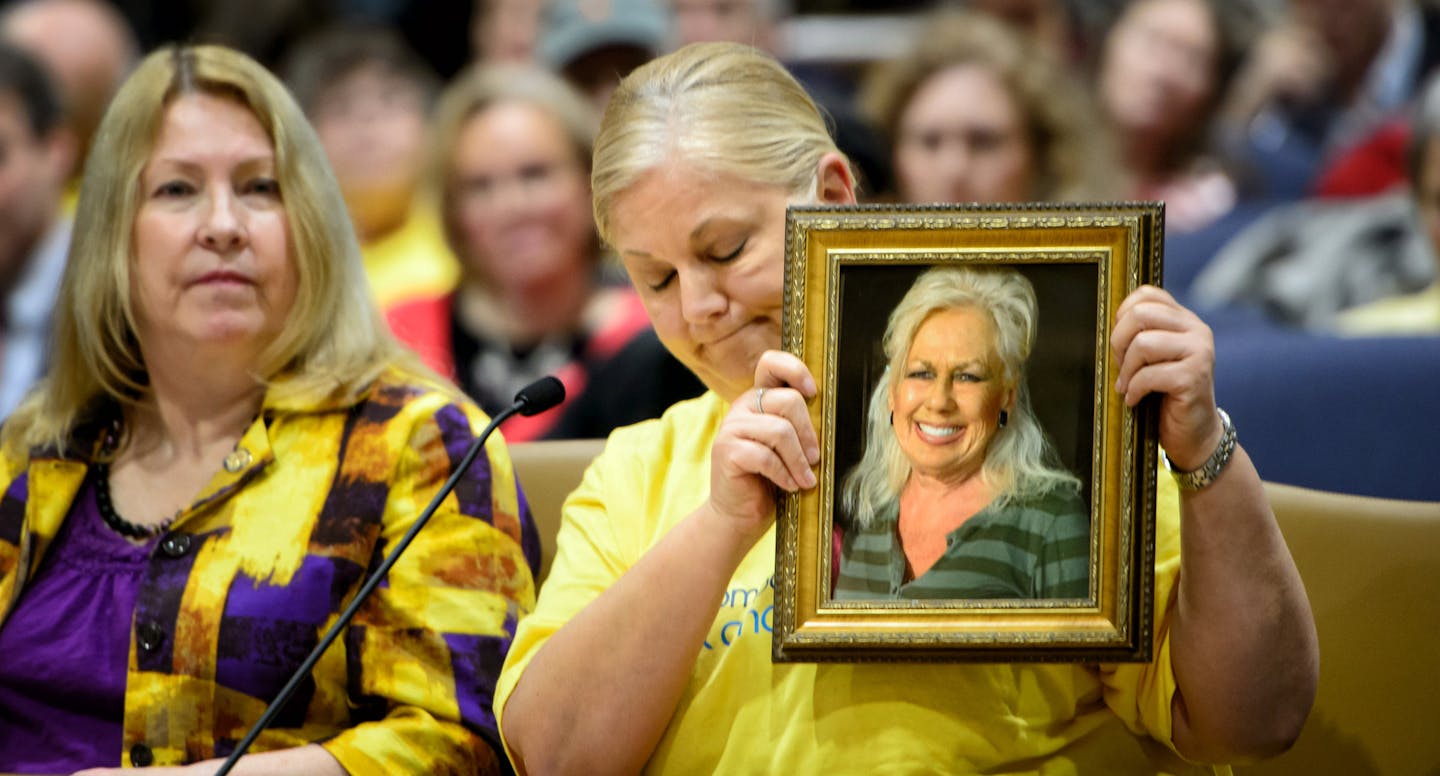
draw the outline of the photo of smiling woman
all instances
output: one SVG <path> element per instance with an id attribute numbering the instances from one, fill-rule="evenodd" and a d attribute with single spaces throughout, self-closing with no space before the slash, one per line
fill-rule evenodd
<path id="1" fill-rule="evenodd" d="M 1085 599 L 1089 586 L 1089 515 L 1078 478 L 1061 468 L 1050 443 L 1031 410 L 1024 372 L 1035 342 L 1038 306 L 1032 283 L 1014 269 L 940 267 L 922 273 L 891 313 L 882 344 L 888 364 L 870 397 L 863 455 L 844 480 L 842 498 L 845 528 L 834 595 L 838 599 Z"/>

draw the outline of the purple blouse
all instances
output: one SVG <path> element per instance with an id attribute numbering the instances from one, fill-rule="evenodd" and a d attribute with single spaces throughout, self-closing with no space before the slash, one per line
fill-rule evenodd
<path id="1" fill-rule="evenodd" d="M 88 478 L 41 566 L 0 629 L 0 770 L 18 773 L 68 773 L 81 768 L 120 765 L 124 703 L 131 624 L 142 576 L 153 545 L 136 546 L 109 529 L 102 521 L 96 502 L 93 480 Z"/>

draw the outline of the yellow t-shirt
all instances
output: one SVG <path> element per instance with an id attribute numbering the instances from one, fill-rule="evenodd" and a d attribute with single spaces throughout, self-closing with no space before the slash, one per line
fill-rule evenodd
<path id="1" fill-rule="evenodd" d="M 1211 773 L 1210 767 L 1187 764 L 1168 747 L 1175 682 L 1169 659 L 1168 617 L 1179 565 L 1178 494 L 1170 477 L 1161 475 L 1157 521 L 1157 658 L 1153 663 L 1106 666 L 1066 664 L 772 664 L 774 528 L 745 557 L 731 581 L 678 707 L 645 771 L 653 774 L 872 773 L 1103 774 Z M 617 430 L 566 503 L 553 567 L 533 613 L 521 622 L 496 689 L 495 703 L 504 737 L 504 705 L 528 663 L 546 639 L 623 574 L 675 524 L 701 504 L 709 481 L 710 446 L 729 406 L 712 392 L 674 406 L 660 419 Z"/>
<path id="2" fill-rule="evenodd" d="M 454 289 L 459 277 L 459 268 L 444 239 L 437 215 L 432 207 L 420 201 L 412 208 L 410 216 L 399 228 L 382 238 L 361 248 L 362 258 L 371 289 L 379 308 L 383 310 L 396 304 L 420 298 L 444 295 Z"/>

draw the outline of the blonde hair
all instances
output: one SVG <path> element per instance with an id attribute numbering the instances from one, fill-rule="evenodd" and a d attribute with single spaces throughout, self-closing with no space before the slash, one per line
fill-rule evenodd
<path id="1" fill-rule="evenodd" d="M 622 81 L 607 104 L 595 144 L 592 184 L 595 219 L 602 239 L 611 239 L 609 214 L 614 197 L 672 157 L 690 162 L 716 174 L 731 175 L 756 183 L 782 187 L 795 196 L 816 193 L 819 161 L 825 153 L 839 153 L 820 110 L 803 88 L 776 60 L 749 46 L 724 41 L 691 44 L 639 67 Z"/>
<path id="2" fill-rule="evenodd" d="M 951 68 L 969 65 L 983 69 L 999 81 L 1022 115 L 1037 173 L 1029 195 L 1032 200 L 1082 200 L 1114 197 L 1121 190 L 1111 145 L 1082 86 L 1064 73 L 1051 57 L 1009 26 L 984 14 L 946 9 L 931 15 L 923 25 L 924 33 L 907 55 L 878 64 L 866 74 L 858 100 L 861 113 L 887 136 L 892 154 L 899 139 L 900 119 L 920 88 L 934 76 Z"/>
<path id="3" fill-rule="evenodd" d="M 1009 422 L 995 434 L 982 465 L 981 478 L 996 491 L 995 505 L 1002 506 L 1014 499 L 1040 494 L 1059 488 L 1080 489 L 1080 480 L 1060 467 L 1049 441 L 1030 408 L 1025 367 L 1034 345 L 1038 320 L 1038 304 L 1031 282 L 1014 269 L 930 268 L 918 278 L 891 313 L 882 342 L 888 364 L 872 393 L 867 412 L 866 437 L 862 458 L 844 478 L 842 500 L 846 512 L 861 526 L 869 526 L 887 504 L 895 502 L 912 470 L 894 435 L 888 401 L 894 375 L 903 373 L 911 344 L 922 323 L 935 313 L 958 308 L 971 308 L 986 316 L 991 323 L 1004 386 L 1015 391 L 1014 407 L 1009 410 Z"/>
<path id="4" fill-rule="evenodd" d="M 473 118 L 494 106 L 515 103 L 532 106 L 542 111 L 564 132 L 579 167 L 588 174 L 598 123 L 594 108 L 582 94 L 559 76 L 535 66 L 508 64 L 478 64 L 464 70 L 442 93 L 433 124 L 433 152 L 429 174 L 430 186 L 436 202 L 440 202 L 445 236 L 452 251 L 459 257 L 466 254 L 456 221 L 453 161 L 460 135 Z M 598 258 L 598 249 L 590 252 Z"/>
<path id="5" fill-rule="evenodd" d="M 5 426 L 5 440 L 64 449 L 73 431 L 108 402 L 134 406 L 148 395 L 148 377 L 136 334 L 136 313 L 130 291 L 134 250 L 132 231 L 142 200 L 140 179 L 170 105 L 183 96 L 202 94 L 231 99 L 251 110 L 274 144 L 277 177 L 287 214 L 297 281 L 297 294 L 281 331 L 259 356 L 255 376 L 275 402 L 315 401 L 339 393 L 360 391 L 391 363 L 414 363 L 394 341 L 374 308 L 346 208 L 319 141 L 297 105 L 277 79 L 246 55 L 220 46 L 163 47 L 145 58 L 117 92 L 101 123 L 85 167 L 71 245 L 55 311 L 53 358 L 49 374 Z"/>

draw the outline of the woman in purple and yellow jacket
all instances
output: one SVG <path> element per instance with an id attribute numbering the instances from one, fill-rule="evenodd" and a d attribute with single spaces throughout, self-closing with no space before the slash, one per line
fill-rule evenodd
<path id="1" fill-rule="evenodd" d="M 372 570 L 439 489 L 487 418 L 456 389 L 428 372 L 391 340 L 371 303 L 343 201 L 313 132 L 280 83 L 247 57 L 220 47 L 164 49 L 148 57 L 120 90 L 101 125 L 84 177 L 73 244 L 58 306 L 52 372 L 2 428 L 0 461 L 0 771 L 50 772 L 201 763 L 229 755 Z M 234 773 L 465 773 L 501 771 L 490 695 L 518 618 L 532 608 L 539 541 L 498 435 L 276 719 Z"/>

